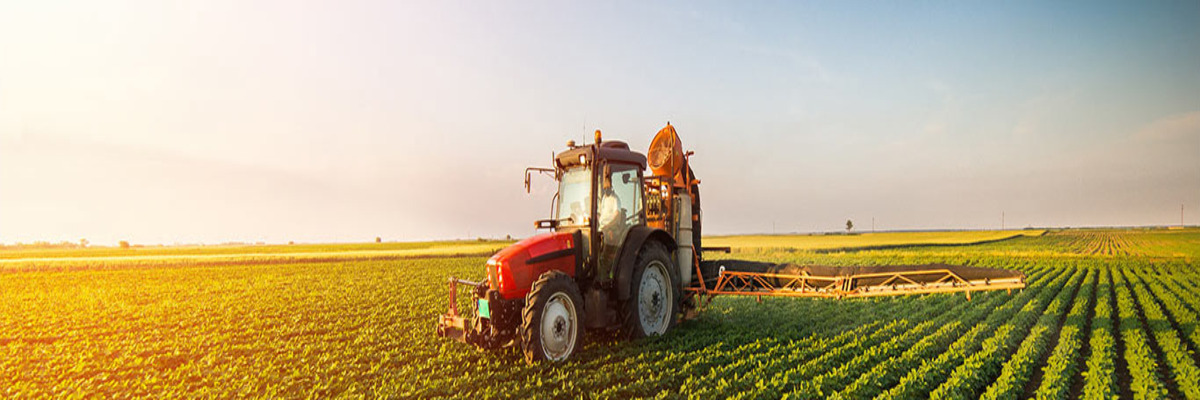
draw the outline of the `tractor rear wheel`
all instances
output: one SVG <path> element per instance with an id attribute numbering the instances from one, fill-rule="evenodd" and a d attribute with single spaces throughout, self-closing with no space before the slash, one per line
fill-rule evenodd
<path id="1" fill-rule="evenodd" d="M 680 294 L 678 272 L 665 247 L 660 243 L 651 241 L 641 249 L 632 273 L 630 296 L 623 310 L 625 327 L 631 337 L 638 338 L 665 334 L 676 322 L 676 315 L 680 312 L 679 305 Z"/>
<path id="2" fill-rule="evenodd" d="M 574 351 L 582 346 L 584 312 L 582 297 L 576 284 L 571 277 L 560 271 L 548 271 L 540 276 L 526 297 L 526 304 L 522 312 L 521 343 L 525 358 L 528 363 L 543 361 L 559 362 L 568 358 Z"/>

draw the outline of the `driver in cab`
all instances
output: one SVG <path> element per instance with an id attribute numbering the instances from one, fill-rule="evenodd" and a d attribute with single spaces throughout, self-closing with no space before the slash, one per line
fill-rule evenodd
<path id="1" fill-rule="evenodd" d="M 604 238 L 607 243 L 609 238 L 616 239 L 616 234 L 623 231 L 620 226 L 626 221 L 623 215 L 626 211 L 620 208 L 620 200 L 612 187 L 612 175 L 605 175 L 603 179 L 600 196 L 599 211 L 599 228 L 604 234 Z"/>
<path id="2" fill-rule="evenodd" d="M 620 200 L 613 188 L 613 174 L 603 174 L 598 206 L 599 229 L 603 245 L 601 252 L 601 263 L 600 274 L 603 276 L 611 273 L 610 264 L 615 261 L 624 237 L 627 221 L 625 216 L 628 212 L 620 207 Z"/>

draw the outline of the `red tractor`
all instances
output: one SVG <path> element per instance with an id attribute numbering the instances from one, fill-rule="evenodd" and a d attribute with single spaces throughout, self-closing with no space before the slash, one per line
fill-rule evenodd
<path id="1" fill-rule="evenodd" d="M 652 139 L 648 158 L 620 141 L 603 141 L 599 130 L 592 145 L 578 145 L 568 141 L 568 149 L 555 155 L 553 168 L 528 168 L 524 179 L 528 191 L 532 172 L 552 174 L 558 184 L 549 219 L 536 221 L 537 228 L 551 230 L 520 241 L 496 253 L 486 262 L 486 280 L 480 283 L 450 278 L 450 312 L 439 317 L 437 333 L 489 350 L 519 344 L 528 362 L 565 360 L 580 348 L 585 331 L 622 331 L 635 338 L 665 334 L 682 317 L 701 305 L 703 299 L 720 294 L 822 297 L 847 297 L 966 291 L 1024 288 L 1024 275 L 1016 271 L 944 265 L 839 268 L 835 267 L 781 265 L 732 260 L 705 263 L 701 258 L 701 217 L 699 183 L 689 165 L 690 152 L 684 153 L 674 127 L 669 124 Z M 471 287 L 474 312 L 470 318 L 459 315 L 456 299 L 459 285 Z"/>

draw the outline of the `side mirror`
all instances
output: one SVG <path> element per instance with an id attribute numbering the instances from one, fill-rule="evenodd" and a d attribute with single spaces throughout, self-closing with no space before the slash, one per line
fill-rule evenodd
<path id="1" fill-rule="evenodd" d="M 531 182 L 531 173 L 536 172 L 549 175 L 554 173 L 556 171 L 554 169 L 546 168 L 530 167 L 525 169 L 524 185 L 526 192 L 530 194 Z"/>
<path id="2" fill-rule="evenodd" d="M 622 176 L 622 180 L 624 184 L 629 184 L 631 181 L 631 174 L 623 174 Z"/>

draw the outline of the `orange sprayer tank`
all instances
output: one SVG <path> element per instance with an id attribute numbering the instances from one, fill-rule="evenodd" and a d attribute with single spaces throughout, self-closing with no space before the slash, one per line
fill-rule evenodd
<path id="1" fill-rule="evenodd" d="M 675 129 L 668 122 L 667 126 L 660 130 L 652 140 L 648 154 L 648 163 L 653 175 L 673 178 L 677 176 L 683 166 L 683 157 L 684 155 L 680 141 Z M 680 178 L 675 180 L 679 182 Z"/>

